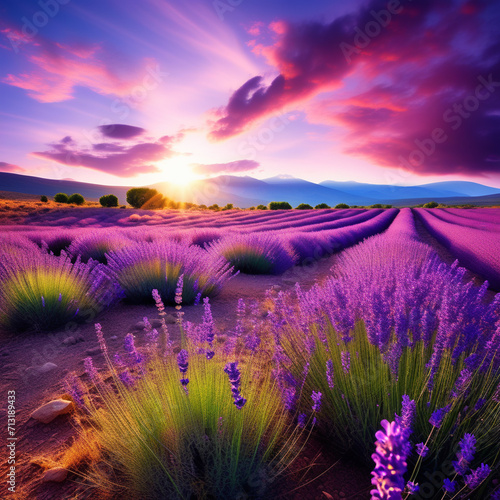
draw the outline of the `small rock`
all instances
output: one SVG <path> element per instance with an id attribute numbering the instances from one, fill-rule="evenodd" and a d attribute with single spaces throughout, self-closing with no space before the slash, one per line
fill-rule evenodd
<path id="1" fill-rule="evenodd" d="M 77 342 L 84 342 L 85 340 L 86 339 L 82 336 L 84 335 L 78 335 L 76 338 Z"/>
<path id="2" fill-rule="evenodd" d="M 62 343 L 65 345 L 73 345 L 77 343 L 76 337 L 70 336 L 65 339 L 64 339 Z"/>
<path id="3" fill-rule="evenodd" d="M 31 415 L 31 417 L 43 423 L 48 424 L 58 416 L 64 414 L 69 413 L 73 408 L 73 403 L 70 401 L 59 399 L 48 402 L 34 411 Z"/>
<path id="4" fill-rule="evenodd" d="M 152 319 L 150 322 L 153 328 L 157 328 L 161 327 L 162 324 L 160 319 Z"/>
<path id="5" fill-rule="evenodd" d="M 175 324 L 177 321 L 177 317 L 172 314 L 168 314 L 165 318 L 165 322 L 168 324 Z"/>
<path id="6" fill-rule="evenodd" d="M 87 355 L 91 356 L 93 355 L 97 355 L 101 353 L 102 352 L 100 347 L 98 345 L 97 347 L 91 348 L 90 348 L 85 351 Z"/>
<path id="7" fill-rule="evenodd" d="M 61 467 L 58 467 L 47 470 L 43 475 L 41 479 L 43 482 L 63 482 L 67 477 L 68 473 L 67 469 Z"/>
<path id="8" fill-rule="evenodd" d="M 26 368 L 25 372 L 29 375 L 38 375 L 47 373 L 57 368 L 58 368 L 56 364 L 49 362 L 48 362 L 44 364 L 44 365 L 36 367 L 30 367 Z"/>
<path id="9" fill-rule="evenodd" d="M 114 335 L 110 337 L 109 340 L 116 340 L 119 338 L 115 335 Z"/>
<path id="10" fill-rule="evenodd" d="M 145 327 L 145 323 L 143 321 L 139 321 L 134 325 L 134 329 L 139 330 L 143 330 Z"/>

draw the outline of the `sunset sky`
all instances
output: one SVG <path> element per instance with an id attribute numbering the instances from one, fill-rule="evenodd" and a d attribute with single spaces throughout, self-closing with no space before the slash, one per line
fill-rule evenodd
<path id="1" fill-rule="evenodd" d="M 163 181 L 183 181 L 228 173 L 263 178 L 286 174 L 317 182 L 329 179 L 404 185 L 460 179 L 500 186 L 500 3 L 495 1 L 395 0 L 370 2 L 330 0 L 301 1 L 269 0 L 143 0 L 136 2 L 120 0 L 24 0 L 3 2 L 0 8 L 0 170 L 50 178 L 120 185 L 142 185 Z"/>

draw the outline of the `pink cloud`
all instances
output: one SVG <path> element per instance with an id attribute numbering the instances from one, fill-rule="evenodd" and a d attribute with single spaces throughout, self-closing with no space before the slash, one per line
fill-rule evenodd
<path id="1" fill-rule="evenodd" d="M 23 168 L 17 165 L 8 163 L 6 162 L 0 162 L 0 172 L 19 173 L 26 172 L 26 169 Z"/>
<path id="2" fill-rule="evenodd" d="M 84 167 L 122 177 L 131 177 L 146 173 L 153 173 L 161 171 L 155 163 L 174 156 L 178 154 L 172 148 L 176 140 L 176 136 L 171 137 L 165 136 L 154 142 L 139 141 L 134 143 L 130 134 L 132 129 L 144 130 L 137 127 L 121 125 L 116 125 L 116 131 L 109 135 L 111 128 L 105 128 L 101 132 L 103 140 L 112 137 L 118 137 L 126 141 L 116 140 L 112 142 L 102 142 L 93 144 L 91 148 L 79 146 L 69 135 L 59 141 L 51 144 L 51 150 L 31 153 L 35 157 L 50 160 L 60 164 L 75 167 Z M 134 131 L 135 136 L 143 134 Z"/>
<path id="3" fill-rule="evenodd" d="M 119 73 L 111 57 L 100 47 L 94 45 L 88 46 L 81 44 L 65 45 L 37 36 L 36 41 L 28 39 L 16 31 L 9 29 L 9 38 L 18 37 L 23 43 L 23 52 L 32 66 L 31 70 L 16 74 L 8 74 L 3 78 L 2 82 L 28 91 L 28 95 L 39 102 L 56 102 L 71 99 L 77 86 L 86 87 L 100 94 L 126 96 L 140 83 L 136 77 L 124 79 Z M 137 71 L 131 71 L 130 74 L 137 74 Z"/>

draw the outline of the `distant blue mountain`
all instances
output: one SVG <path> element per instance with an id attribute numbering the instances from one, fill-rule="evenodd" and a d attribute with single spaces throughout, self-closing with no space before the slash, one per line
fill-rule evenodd
<path id="1" fill-rule="evenodd" d="M 409 204 L 413 205 L 433 201 L 455 204 L 470 203 L 492 204 L 500 202 L 500 189 L 465 181 L 447 181 L 415 186 L 401 186 L 381 185 L 353 182 L 324 181 L 318 184 L 289 176 L 279 176 L 261 180 L 246 176 L 237 176 L 223 175 L 211 179 L 195 182 L 188 187 L 179 187 L 167 182 L 158 183 L 151 186 L 174 200 L 209 205 L 216 203 L 221 206 L 230 203 L 243 208 L 260 204 L 267 204 L 271 201 L 287 201 L 295 206 L 301 203 L 307 203 L 314 206 L 320 203 L 326 203 L 331 206 L 341 203 L 352 205 L 370 205 L 376 203 L 399 205 Z M 121 203 L 125 203 L 126 192 L 131 186 L 108 186 L 71 181 L 47 179 L 10 173 L 0 173 L 0 191 L 5 191 L 52 196 L 58 192 L 79 193 L 89 200 L 97 200 L 101 195 L 113 193 L 118 196 Z"/>

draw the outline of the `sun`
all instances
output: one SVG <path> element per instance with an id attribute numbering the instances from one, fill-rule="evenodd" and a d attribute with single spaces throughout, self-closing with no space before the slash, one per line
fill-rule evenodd
<path id="1" fill-rule="evenodd" d="M 166 165 L 162 165 L 164 172 L 168 177 L 167 182 L 173 184 L 177 186 L 183 187 L 187 186 L 198 179 L 198 177 L 193 171 L 189 165 L 180 163 L 175 165 L 170 164 Z"/>

